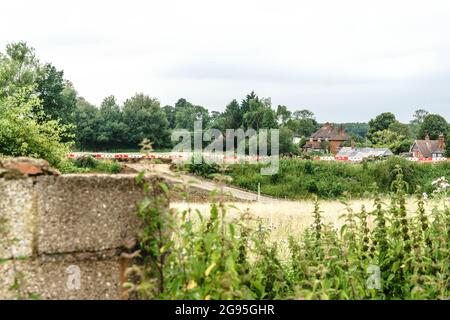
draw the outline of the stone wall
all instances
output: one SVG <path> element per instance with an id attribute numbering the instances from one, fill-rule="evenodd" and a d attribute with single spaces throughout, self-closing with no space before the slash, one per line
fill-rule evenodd
<path id="1" fill-rule="evenodd" d="M 142 198 L 142 190 L 135 182 L 135 174 L 108 175 L 104 174 L 86 175 L 60 175 L 54 172 L 32 172 L 19 168 L 8 168 L 0 163 L 0 220 L 6 228 L 8 234 L 3 233 L 0 243 L 0 299 L 14 298 L 18 294 L 24 297 L 36 296 L 42 299 L 124 299 L 121 286 L 123 274 L 127 266 L 127 261 L 120 254 L 134 243 L 142 225 L 136 214 L 136 205 Z M 16 289 L 11 289 L 15 278 L 20 280 L 21 286 Z M 159 179 L 155 177 L 147 179 Z"/>

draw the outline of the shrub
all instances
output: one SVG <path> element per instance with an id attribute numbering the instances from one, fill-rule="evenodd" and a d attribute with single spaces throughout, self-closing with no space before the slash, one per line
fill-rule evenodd
<path id="1" fill-rule="evenodd" d="M 80 168 L 87 168 L 91 169 L 94 168 L 98 165 L 98 161 L 90 155 L 83 155 L 83 156 L 76 158 L 75 163 L 76 166 Z"/>
<path id="2" fill-rule="evenodd" d="M 72 138 L 67 134 L 69 126 L 63 125 L 57 121 L 53 120 L 47 120 L 41 111 L 41 105 L 39 99 L 31 94 L 31 88 L 23 88 L 18 90 L 12 95 L 0 98 L 0 154 L 7 156 L 25 156 L 46 159 L 52 166 L 59 167 L 69 149 L 70 144 L 66 144 L 61 141 Z"/>
<path id="3" fill-rule="evenodd" d="M 217 164 L 212 162 L 206 161 L 202 157 L 201 162 L 202 163 L 195 163 L 194 158 L 192 158 L 190 163 L 187 165 L 187 169 L 190 173 L 201 176 L 206 177 L 220 172 L 220 166 Z"/>

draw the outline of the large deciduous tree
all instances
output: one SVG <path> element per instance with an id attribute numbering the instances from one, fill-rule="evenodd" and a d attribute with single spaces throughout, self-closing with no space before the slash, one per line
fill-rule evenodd
<path id="1" fill-rule="evenodd" d="M 377 132 L 389 129 L 389 128 L 393 123 L 397 122 L 396 118 L 394 114 L 390 112 L 386 112 L 379 115 L 374 119 L 371 119 L 368 124 L 369 124 L 368 134 L 367 135 L 369 139 L 373 142 L 374 142 L 374 136 Z"/>
<path id="2" fill-rule="evenodd" d="M 438 139 L 439 135 L 443 134 L 444 136 L 448 137 L 448 124 L 445 118 L 439 115 L 435 114 L 429 114 L 424 117 L 418 133 L 418 137 L 422 139 L 427 135 L 432 139 Z"/>
<path id="3" fill-rule="evenodd" d="M 175 105 L 175 128 L 182 129 L 186 129 L 190 131 L 194 131 L 194 121 L 202 121 L 202 127 L 205 128 L 208 126 L 209 120 L 209 111 L 205 108 L 201 106 L 194 105 L 183 98 L 180 98 Z"/>
<path id="4" fill-rule="evenodd" d="M 301 110 L 294 111 L 292 118 L 286 122 L 286 126 L 294 133 L 304 137 L 308 137 L 318 129 L 318 124 L 314 117 L 314 113 L 306 109 Z"/>
<path id="5" fill-rule="evenodd" d="M 0 154 L 14 156 L 27 156 L 46 159 L 51 164 L 60 168 L 65 159 L 65 154 L 68 150 L 70 137 L 68 133 L 69 127 L 61 123 L 59 119 L 51 119 L 45 112 L 46 104 L 53 88 L 49 86 L 39 87 L 39 80 L 43 69 L 36 57 L 33 49 L 29 47 L 23 42 L 7 44 L 6 53 L 0 53 Z M 60 74 L 53 74 L 57 79 Z"/>
<path id="6" fill-rule="evenodd" d="M 106 148 L 112 148 L 127 145 L 127 127 L 123 120 L 122 112 L 114 96 L 107 96 L 103 101 L 100 108 L 99 113 L 99 130 L 97 138 L 98 143 Z"/>
<path id="7" fill-rule="evenodd" d="M 53 65 L 40 63 L 35 54 L 35 50 L 27 45 L 24 41 L 7 45 L 5 54 L 0 54 L 0 96 L 12 95 L 15 91 L 25 87 L 29 88 L 28 93 L 37 95 L 41 102 L 39 112 L 43 111 L 45 117 L 54 120 L 59 119 L 61 123 L 67 124 L 72 122 L 73 113 L 76 106 L 76 97 L 72 94 L 75 92 L 69 82 L 64 79 L 63 72 L 56 69 Z"/>
<path id="8" fill-rule="evenodd" d="M 152 98 L 141 93 L 142 94 L 137 94 L 125 102 L 123 108 L 123 118 L 127 128 L 127 140 L 130 146 L 136 146 L 145 138 L 150 139 L 155 147 L 161 147 L 168 146 L 170 142 L 169 122 L 164 111 L 160 106 L 160 102 L 156 98 Z"/>

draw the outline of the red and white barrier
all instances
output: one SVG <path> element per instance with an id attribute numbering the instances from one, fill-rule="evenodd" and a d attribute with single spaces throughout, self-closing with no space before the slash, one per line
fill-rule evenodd
<path id="1" fill-rule="evenodd" d="M 100 153 L 78 152 L 67 153 L 67 158 L 78 158 L 86 155 L 90 155 L 97 159 L 160 159 L 183 160 L 188 160 L 194 155 L 188 152 L 168 153 L 152 153 L 148 154 L 134 153 Z M 252 162 L 257 162 L 266 160 L 270 157 L 264 156 L 246 156 L 240 157 L 235 155 L 231 156 L 210 153 L 205 153 L 201 156 L 207 159 L 212 159 L 221 160 L 225 163 Z M 364 160 L 364 157 L 330 156 L 317 156 L 313 158 L 313 160 L 324 161 L 337 161 L 360 162 Z M 450 158 L 441 157 L 429 158 L 408 157 L 407 160 L 415 162 L 427 162 L 431 163 L 445 161 L 450 161 Z"/>
<path id="2" fill-rule="evenodd" d="M 101 153 L 79 152 L 74 152 L 66 154 L 68 158 L 78 158 L 86 155 L 90 155 L 97 159 L 160 159 L 183 160 L 189 160 L 193 155 L 193 153 L 183 152 L 175 153 L 152 153 L 148 154 L 134 153 Z M 256 162 L 268 159 L 270 157 L 256 156 L 246 156 L 240 157 L 235 155 L 231 156 L 224 155 L 220 154 L 209 153 L 205 153 L 201 156 L 206 159 L 213 159 L 227 163 L 249 162 L 251 161 Z"/>

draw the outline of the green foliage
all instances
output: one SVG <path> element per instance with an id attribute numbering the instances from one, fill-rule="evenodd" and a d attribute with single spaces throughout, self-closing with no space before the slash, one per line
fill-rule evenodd
<path id="1" fill-rule="evenodd" d="M 201 176 L 206 177 L 216 174 L 220 172 L 220 165 L 214 162 L 208 161 L 202 158 L 200 163 L 195 163 L 194 158 L 193 156 L 190 163 L 186 165 L 186 168 L 190 173 Z"/>
<path id="2" fill-rule="evenodd" d="M 97 165 L 97 160 L 90 155 L 85 155 L 80 157 L 75 160 L 75 165 L 80 168 L 95 168 Z"/>
<path id="3" fill-rule="evenodd" d="M 419 109 L 415 111 L 413 115 L 413 119 L 410 121 L 410 125 L 412 133 L 412 137 L 415 138 L 417 138 L 419 133 L 419 131 L 425 117 L 426 116 L 430 113 L 429 112 L 423 109 Z"/>
<path id="4" fill-rule="evenodd" d="M 398 154 L 408 152 L 412 143 L 413 143 L 412 139 L 408 138 L 409 134 L 405 135 L 398 131 L 392 131 L 393 127 L 391 124 L 390 129 L 375 132 L 372 136 L 372 146 L 375 147 L 381 147 L 379 148 L 385 147 L 389 148 L 394 154 Z M 397 124 L 401 125 L 400 123 Z"/>
<path id="5" fill-rule="evenodd" d="M 303 199 L 316 195 L 320 198 L 332 199 L 345 196 L 354 197 L 364 197 L 371 194 L 377 189 L 382 193 L 387 194 L 391 189 L 391 185 L 395 178 L 394 171 L 397 165 L 404 170 L 404 178 L 408 183 L 409 187 L 407 193 L 414 193 L 420 185 L 423 192 L 432 192 L 433 188 L 430 182 L 438 177 L 450 175 L 450 163 L 446 162 L 433 164 L 423 163 L 415 163 L 399 157 L 390 157 L 389 159 L 381 161 L 365 162 L 361 164 L 355 164 L 336 162 L 315 161 L 295 159 L 280 159 L 278 176 L 275 181 L 269 176 L 264 176 L 260 174 L 261 165 L 237 164 L 228 166 L 229 174 L 232 178 L 232 184 L 253 191 L 257 191 L 257 185 L 261 182 L 261 193 L 280 198 Z"/>
<path id="6" fill-rule="evenodd" d="M 403 124 L 396 120 L 395 115 L 389 112 L 379 114 L 376 118 L 369 121 L 369 129 L 367 135 L 374 147 L 384 147 L 388 148 L 396 154 L 400 154 L 408 151 L 412 143 L 412 134 L 410 126 L 411 125 Z M 422 114 L 418 111 L 417 118 Z"/>
<path id="7" fill-rule="evenodd" d="M 120 173 L 121 169 L 120 163 L 114 160 L 98 160 L 89 155 L 85 155 L 74 160 L 72 159 L 64 159 L 61 164 L 59 168 L 62 173 L 109 173 L 113 174 Z"/>
<path id="8" fill-rule="evenodd" d="M 40 101 L 30 93 L 30 88 L 24 88 L 20 90 L 18 88 L 13 94 L 0 99 L 0 154 L 11 156 L 26 156 L 45 159 L 52 165 L 58 167 L 68 151 L 68 145 L 62 143 L 63 137 L 70 138 L 67 134 L 68 127 L 59 123 L 57 120 L 52 120 L 46 121 L 35 114 L 41 107 Z"/>
<path id="9" fill-rule="evenodd" d="M 221 116 L 221 121 L 218 127 L 218 128 L 222 130 L 227 129 L 237 129 L 241 127 L 242 126 L 243 116 L 241 109 L 237 100 L 232 100 L 226 107 L 224 112 Z"/>
<path id="10" fill-rule="evenodd" d="M 356 140 L 360 139 L 365 138 L 367 134 L 369 129 L 369 125 L 366 123 L 354 122 L 356 123 L 349 123 L 335 124 L 338 125 L 343 125 L 345 130 L 349 135 L 353 135 L 355 139 Z"/>
<path id="11" fill-rule="evenodd" d="M 36 57 L 33 49 L 22 42 L 7 45 L 5 54 L 0 53 L 0 154 L 8 156 L 26 156 L 46 159 L 52 166 L 63 167 L 64 157 L 72 144 L 66 142 L 70 141 L 72 137 L 69 132 L 73 127 L 69 125 L 65 125 L 61 115 L 65 113 L 70 113 L 71 106 L 65 94 L 65 83 L 63 79 L 63 73 L 58 71 L 49 64 L 41 65 Z"/>
<path id="12" fill-rule="evenodd" d="M 342 217 L 343 225 L 338 230 L 332 225 L 324 223 L 319 202 L 316 202 L 311 226 L 299 235 L 289 236 L 288 241 L 271 239 L 271 231 L 260 222 L 254 220 L 248 212 L 237 219 L 228 218 L 226 205 L 212 201 L 209 217 L 190 210 L 179 212 L 168 208 L 168 186 L 159 183 L 143 184 L 145 197 L 139 206 L 139 214 L 145 225 L 140 241 L 139 250 L 132 254 L 136 263 L 127 273 L 130 279 L 126 285 L 129 295 L 137 298 L 154 299 L 361 299 L 447 299 L 450 293 L 449 281 L 450 259 L 448 236 L 450 230 L 449 217 L 450 212 L 447 205 L 434 209 L 431 216 L 424 210 L 423 199 L 418 197 L 418 214 L 406 212 L 405 203 L 406 185 L 401 168 L 396 166 L 390 206 L 386 208 L 377 197 L 373 211 L 368 213 L 363 206 L 356 214 L 350 207 Z M 283 245 L 286 254 L 282 255 L 280 249 Z M 370 227 L 369 222 L 372 218 L 375 225 Z M 137 179 L 142 184 L 142 174 Z"/>
<path id="13" fill-rule="evenodd" d="M 375 133 L 379 131 L 387 130 L 393 123 L 397 122 L 397 121 L 394 114 L 390 112 L 386 112 L 379 115 L 374 119 L 369 120 L 368 139 L 372 140 Z"/>
<path id="14" fill-rule="evenodd" d="M 282 124 L 285 125 L 287 121 L 291 118 L 292 114 L 292 112 L 288 110 L 288 108 L 287 107 L 283 105 L 279 105 L 277 108 L 277 113 L 276 111 L 278 121 Z"/>
<path id="15" fill-rule="evenodd" d="M 307 110 L 300 110 L 294 112 L 292 117 L 286 121 L 285 126 L 289 128 L 294 133 L 304 137 L 308 137 L 318 129 L 319 125 L 315 119 L 314 115 L 311 111 Z"/>
<path id="16" fill-rule="evenodd" d="M 45 117 L 54 120 L 58 120 L 62 123 L 67 124 L 71 123 L 71 116 L 74 109 L 76 101 L 71 84 L 63 78 L 63 71 L 58 71 L 52 64 L 41 64 L 35 54 L 34 49 L 30 47 L 24 42 L 7 44 L 5 55 L 0 53 L 0 97 L 4 97 L 13 95 L 24 88 L 29 88 L 30 92 L 38 97 L 42 108 L 31 111 L 45 112 Z"/>
<path id="17" fill-rule="evenodd" d="M 450 139 L 448 137 L 450 136 L 447 136 L 446 145 L 445 157 L 450 158 Z"/>
<path id="18" fill-rule="evenodd" d="M 279 153 L 282 154 L 289 153 L 293 153 L 297 152 L 298 148 L 295 147 L 293 143 L 293 133 L 289 128 L 285 127 L 281 127 L 279 133 Z"/>
<path id="19" fill-rule="evenodd" d="M 252 128 L 257 131 L 264 128 L 277 128 L 278 126 L 276 113 L 272 110 L 270 99 L 263 99 L 255 98 L 247 101 L 246 100 L 245 107 L 246 112 L 243 115 L 243 124 L 244 128 Z"/>
<path id="20" fill-rule="evenodd" d="M 433 140 L 439 139 L 438 138 L 441 133 L 445 136 L 448 136 L 448 124 L 446 120 L 442 116 L 434 114 L 429 114 L 424 117 L 417 136 L 423 140 L 427 134 Z"/>
<path id="21" fill-rule="evenodd" d="M 128 139 L 126 140 L 132 145 L 138 145 L 144 138 L 148 138 L 153 142 L 155 147 L 164 146 L 168 145 L 169 135 L 169 125 L 165 113 L 162 109 L 158 100 L 143 94 L 138 94 L 124 102 L 123 110 L 123 118 L 127 128 Z"/>
<path id="22" fill-rule="evenodd" d="M 182 98 L 176 102 L 175 107 L 175 128 L 186 129 L 192 132 L 194 129 L 194 121 L 202 121 L 202 127 L 205 128 L 208 126 L 209 120 L 209 113 L 207 109 L 201 106 L 194 105 Z"/>

